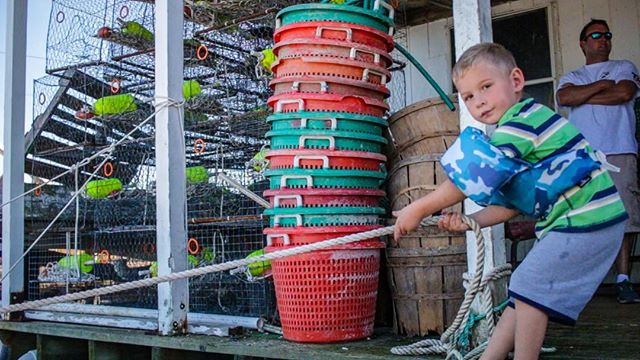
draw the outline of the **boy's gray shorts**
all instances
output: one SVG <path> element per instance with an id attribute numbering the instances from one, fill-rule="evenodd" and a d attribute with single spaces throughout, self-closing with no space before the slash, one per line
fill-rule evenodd
<path id="1" fill-rule="evenodd" d="M 550 320 L 570 325 L 574 325 L 580 313 L 589 301 L 608 272 L 618 253 L 624 233 L 625 222 L 621 222 L 602 229 L 589 232 L 550 232 L 536 243 L 523 261 L 512 274 L 509 286 L 509 292 L 512 307 L 515 299 L 520 300 L 541 310 L 548 314 Z"/>

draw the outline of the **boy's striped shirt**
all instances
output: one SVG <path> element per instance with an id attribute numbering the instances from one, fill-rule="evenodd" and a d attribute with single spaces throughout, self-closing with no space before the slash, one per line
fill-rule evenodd
<path id="1" fill-rule="evenodd" d="M 509 156 L 519 158 L 533 164 L 561 153 L 581 149 L 593 150 L 580 132 L 564 118 L 549 108 L 529 98 L 514 105 L 502 116 L 490 142 Z M 538 219 L 536 226 L 536 235 L 540 238 L 550 230 L 564 232 L 584 232 L 609 226 L 627 219 L 626 211 L 610 176 L 606 170 L 596 169 L 591 174 L 591 179 L 581 187 L 575 186 L 564 193 L 556 203 L 545 219 Z"/>

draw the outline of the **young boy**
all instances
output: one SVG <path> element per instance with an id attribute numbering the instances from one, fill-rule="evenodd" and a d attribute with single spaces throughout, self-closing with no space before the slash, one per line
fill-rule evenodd
<path id="1" fill-rule="evenodd" d="M 562 194 L 544 218 L 539 219 L 536 225 L 537 243 L 510 278 L 509 291 L 513 308 L 506 308 L 481 359 L 505 359 L 510 351 L 514 350 L 516 360 L 537 359 L 545 336 L 548 320 L 569 324 L 573 324 L 607 273 L 619 250 L 627 216 L 612 180 L 605 169 L 596 169 L 591 172 L 588 179 L 577 184 Z M 581 149 L 591 152 L 589 145 L 576 128 L 550 109 L 530 99 L 521 100 L 524 84 L 524 76 L 510 52 L 498 44 L 484 43 L 472 47 L 463 54 L 453 69 L 453 80 L 466 106 L 474 119 L 488 125 L 498 125 L 489 142 L 509 157 L 522 160 L 532 165 L 557 155 Z M 416 229 L 423 218 L 463 200 L 466 196 L 450 181 L 445 181 L 436 190 L 394 214 L 397 218 L 394 236 L 394 240 Z M 483 227 L 501 223 L 517 215 L 518 210 L 491 205 L 470 216 Z M 453 231 L 464 231 L 470 229 L 460 221 L 460 214 L 445 214 L 439 222 L 439 227 Z"/>

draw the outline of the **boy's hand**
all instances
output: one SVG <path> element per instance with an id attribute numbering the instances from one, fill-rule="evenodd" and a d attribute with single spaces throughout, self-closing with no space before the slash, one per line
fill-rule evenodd
<path id="1" fill-rule="evenodd" d="M 397 246 L 397 242 L 400 237 L 408 234 L 415 230 L 419 226 L 421 221 L 423 218 L 420 212 L 412 206 L 413 204 L 398 211 L 394 211 L 393 214 L 397 219 L 395 223 L 394 236 L 391 242 L 391 246 Z"/>
<path id="2" fill-rule="evenodd" d="M 459 213 L 447 213 L 443 214 L 438 222 L 438 227 L 443 230 L 454 232 L 463 232 L 471 229 L 467 224 L 462 222 L 462 215 Z"/>

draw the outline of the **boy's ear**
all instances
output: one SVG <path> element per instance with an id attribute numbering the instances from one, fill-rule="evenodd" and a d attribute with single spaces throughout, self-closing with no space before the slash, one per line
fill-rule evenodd
<path id="1" fill-rule="evenodd" d="M 519 92 L 523 90 L 525 81 L 524 75 L 521 69 L 517 67 L 511 71 L 510 78 L 516 91 L 518 91 Z"/>

